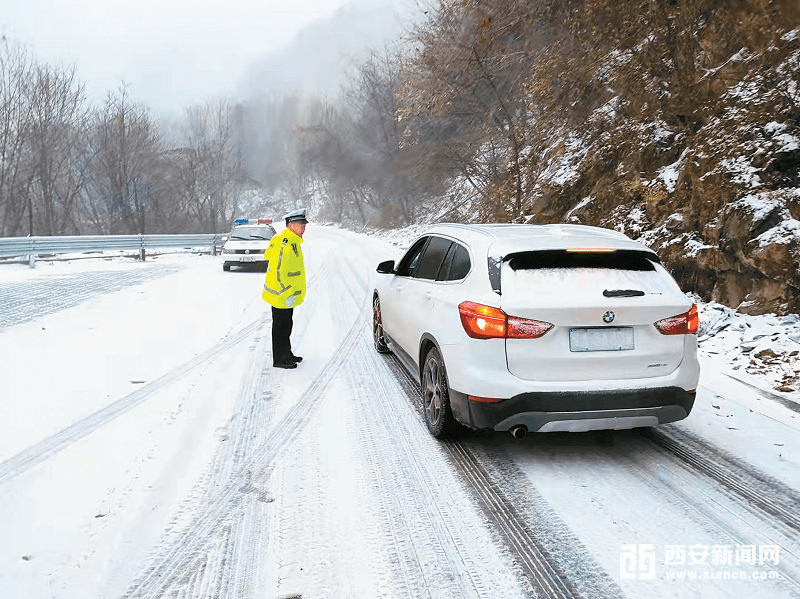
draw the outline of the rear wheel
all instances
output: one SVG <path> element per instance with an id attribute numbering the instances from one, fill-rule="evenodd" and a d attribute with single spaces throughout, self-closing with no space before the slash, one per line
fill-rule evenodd
<path id="1" fill-rule="evenodd" d="M 373 304 L 373 337 L 375 349 L 380 353 L 389 353 L 390 351 L 385 339 L 381 316 L 380 301 L 378 297 L 375 297 Z"/>
<path id="2" fill-rule="evenodd" d="M 437 438 L 448 437 L 459 427 L 452 414 L 449 398 L 449 387 L 444 362 L 438 349 L 434 347 L 426 355 L 423 369 L 421 386 L 423 397 L 423 410 L 427 426 L 431 434 Z"/>

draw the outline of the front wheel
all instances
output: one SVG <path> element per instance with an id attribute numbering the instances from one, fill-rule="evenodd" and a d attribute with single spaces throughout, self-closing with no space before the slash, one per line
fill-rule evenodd
<path id="1" fill-rule="evenodd" d="M 426 354 L 422 375 L 421 389 L 423 396 L 423 410 L 427 426 L 431 434 L 437 438 L 447 437 L 454 433 L 458 426 L 453 416 L 449 400 L 449 387 L 444 362 L 438 349 L 434 347 Z"/>
<path id="2" fill-rule="evenodd" d="M 386 342 L 383 328 L 379 298 L 375 297 L 373 304 L 373 337 L 375 349 L 380 353 L 389 353 L 390 350 Z"/>

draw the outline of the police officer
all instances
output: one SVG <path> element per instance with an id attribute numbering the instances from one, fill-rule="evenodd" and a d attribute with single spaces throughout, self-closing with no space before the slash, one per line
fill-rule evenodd
<path id="1" fill-rule="evenodd" d="M 305 299 L 306 287 L 305 268 L 301 246 L 307 222 L 305 208 L 285 214 L 286 228 L 281 234 L 273 236 L 264 256 L 268 263 L 262 298 L 272 306 L 272 332 L 273 366 L 278 368 L 295 369 L 302 358 L 292 353 L 290 338 L 293 325 L 293 309 L 301 304 Z"/>

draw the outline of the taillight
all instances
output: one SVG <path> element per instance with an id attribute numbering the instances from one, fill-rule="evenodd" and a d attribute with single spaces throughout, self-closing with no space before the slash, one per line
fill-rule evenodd
<path id="1" fill-rule="evenodd" d="M 688 334 L 696 334 L 699 327 L 699 318 L 696 305 L 693 305 L 688 312 L 668 318 L 660 320 L 654 323 L 655 327 L 664 335 Z"/>
<path id="2" fill-rule="evenodd" d="M 537 338 L 542 336 L 552 329 L 554 325 L 546 322 L 529 319 L 520 318 L 508 316 L 507 323 L 507 338 Z"/>
<path id="3" fill-rule="evenodd" d="M 506 314 L 500 309 L 479 304 L 473 302 L 467 301 L 459 304 L 459 312 L 463 327 L 468 336 L 478 339 L 501 338 L 505 337 L 506 333 Z"/>
<path id="4" fill-rule="evenodd" d="M 501 309 L 484 305 L 469 301 L 464 301 L 458 307 L 463 328 L 469 337 L 477 339 L 502 338 L 539 338 L 553 328 L 552 324 L 540 321 L 509 316 L 504 313 Z"/>

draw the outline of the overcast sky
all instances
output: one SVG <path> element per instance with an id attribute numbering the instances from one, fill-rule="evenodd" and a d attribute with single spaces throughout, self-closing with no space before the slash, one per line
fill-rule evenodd
<path id="1" fill-rule="evenodd" d="M 185 105 L 203 101 L 211 96 L 232 92 L 250 65 L 259 59 L 288 45 L 300 31 L 317 20 L 330 17 L 349 0 L 1 0 L 0 33 L 30 47 L 40 61 L 77 66 L 79 76 L 87 84 L 87 96 L 93 102 L 101 102 L 109 89 L 117 89 L 124 79 L 134 99 L 145 102 L 158 112 L 178 112 Z"/>

